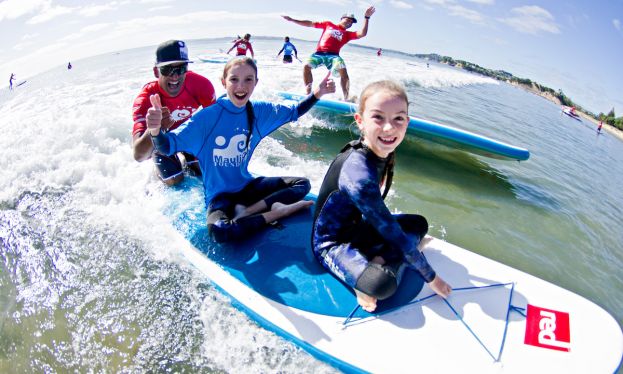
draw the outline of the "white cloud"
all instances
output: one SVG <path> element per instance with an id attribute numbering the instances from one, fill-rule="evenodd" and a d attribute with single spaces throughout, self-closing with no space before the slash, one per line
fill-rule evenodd
<path id="1" fill-rule="evenodd" d="M 561 32 L 553 17 L 548 11 L 538 6 L 523 6 L 512 9 L 513 17 L 498 19 L 503 23 L 507 24 L 519 32 L 536 35 L 540 32 L 547 32 L 557 34 Z"/>
<path id="2" fill-rule="evenodd" d="M 56 6 L 54 7 L 49 5 L 44 7 L 44 8 L 41 12 L 30 19 L 25 23 L 30 24 L 37 24 L 46 22 L 51 20 L 59 16 L 71 13 L 77 8 L 70 8 L 62 6 Z"/>
<path id="3" fill-rule="evenodd" d="M 91 5 L 81 8 L 78 12 L 82 15 L 88 17 L 95 17 L 99 15 L 100 13 L 111 10 L 115 10 L 118 9 L 118 5 L 115 1 L 111 3 L 103 5 Z"/>
<path id="4" fill-rule="evenodd" d="M 406 2 L 398 0 L 390 0 L 390 6 L 391 4 L 394 8 L 401 9 L 412 9 L 413 7 L 412 5 Z"/>
<path id="5" fill-rule="evenodd" d="M 614 27 L 619 31 L 621 31 L 621 21 L 618 19 L 613 19 L 613 21 L 612 22 Z"/>
<path id="6" fill-rule="evenodd" d="M 495 4 L 495 0 L 468 0 L 469 2 L 476 3 L 482 5 L 491 5 Z"/>
<path id="7" fill-rule="evenodd" d="M 458 4 L 453 0 L 424 0 L 429 4 L 440 6 L 448 10 L 449 15 L 463 18 L 473 23 L 480 24 L 484 24 L 484 18 L 480 12 L 470 9 Z M 478 1 L 489 1 L 487 0 L 475 0 Z"/>
<path id="8" fill-rule="evenodd" d="M 484 23 L 484 17 L 478 12 L 464 7 L 460 5 L 449 5 L 445 7 L 450 11 L 450 15 L 460 17 L 468 20 L 474 23 Z"/>
<path id="9" fill-rule="evenodd" d="M 162 6 L 159 6 L 150 8 L 146 11 L 150 12 L 154 12 L 161 11 L 173 8 L 173 6 L 171 5 L 166 5 Z"/>
<path id="10" fill-rule="evenodd" d="M 44 8 L 50 4 L 50 0 L 8 0 L 0 2 L 0 22 L 4 19 L 15 19 L 20 17 L 26 15 L 37 12 L 39 9 Z"/>
<path id="11" fill-rule="evenodd" d="M 59 40 L 60 42 L 69 41 L 73 41 L 78 40 L 87 36 L 105 29 L 109 29 L 113 26 L 109 23 L 98 23 L 81 28 L 78 32 L 68 35 L 64 37 Z"/>

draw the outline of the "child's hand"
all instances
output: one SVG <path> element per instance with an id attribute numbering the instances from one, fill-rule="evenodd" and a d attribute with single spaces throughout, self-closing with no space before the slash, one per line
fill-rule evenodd
<path id="1" fill-rule="evenodd" d="M 431 289 L 437 294 L 443 297 L 443 298 L 447 298 L 453 289 L 438 275 L 436 275 L 434 279 L 428 284 Z"/>
<path id="2" fill-rule="evenodd" d="M 147 111 L 146 120 L 148 130 L 152 136 L 157 136 L 160 131 L 162 119 L 162 107 L 160 98 L 158 94 L 154 94 L 150 96 L 150 101 L 152 105 Z"/>
<path id="3" fill-rule="evenodd" d="M 336 89 L 335 83 L 331 77 L 331 70 L 329 70 L 327 74 L 324 78 L 320 83 L 318 87 L 314 93 L 314 96 L 319 99 L 319 98 L 328 93 L 333 93 L 337 90 Z"/>

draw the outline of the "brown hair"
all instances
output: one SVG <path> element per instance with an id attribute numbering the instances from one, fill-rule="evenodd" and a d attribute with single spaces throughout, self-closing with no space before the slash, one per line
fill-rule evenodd
<path id="1" fill-rule="evenodd" d="M 226 79 L 228 73 L 231 68 L 235 66 L 245 64 L 253 68 L 255 75 L 256 81 L 258 77 L 258 69 L 256 64 L 252 58 L 248 57 L 234 57 L 227 62 L 223 70 L 222 79 Z"/>
<path id="2" fill-rule="evenodd" d="M 391 80 L 381 80 L 383 81 L 378 81 L 368 84 L 362 91 L 360 95 L 358 108 L 358 112 L 361 116 L 365 110 L 365 105 L 368 98 L 373 94 L 379 91 L 387 91 L 391 94 L 404 99 L 404 100 L 408 108 L 409 100 L 404 87 L 401 84 Z"/>

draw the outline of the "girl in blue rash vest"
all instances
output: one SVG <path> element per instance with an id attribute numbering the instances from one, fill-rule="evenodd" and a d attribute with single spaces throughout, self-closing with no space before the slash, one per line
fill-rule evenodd
<path id="1" fill-rule="evenodd" d="M 432 268 L 421 251 L 432 238 L 426 235 L 429 226 L 424 216 L 408 214 L 392 215 L 383 200 L 387 194 L 392 182 L 395 150 L 404 138 L 409 121 L 407 96 L 401 85 L 391 81 L 380 81 L 369 85 L 362 91 L 358 112 L 354 116 L 361 133 L 361 138 L 346 145 L 329 167 L 318 196 L 312 233 L 312 248 L 317 259 L 338 278 L 354 289 L 359 304 L 365 310 L 371 312 L 376 309 L 376 302 L 389 297 L 396 291 L 405 265 L 409 266 L 418 271 L 434 292 L 446 298 L 452 289 Z"/>
<path id="2" fill-rule="evenodd" d="M 208 230 L 215 241 L 220 242 L 242 239 L 275 221 L 314 204 L 310 201 L 302 200 L 311 188 L 308 179 L 293 177 L 254 177 L 247 171 L 250 158 L 261 139 L 288 122 L 295 121 L 312 107 L 323 94 L 335 92 L 335 84 L 327 75 L 313 93 L 297 105 L 289 106 L 259 101 L 251 102 L 250 97 L 257 83 L 257 67 L 251 58 L 243 57 L 230 60 L 224 67 L 222 82 L 227 94 L 217 99 L 216 103 L 194 114 L 191 119 L 174 131 L 165 133 L 159 130 L 162 117 L 160 102 L 157 95 L 150 96 L 152 106 L 148 111 L 146 120 L 156 151 L 168 155 L 183 151 L 195 155 L 201 166 L 207 212 Z"/>

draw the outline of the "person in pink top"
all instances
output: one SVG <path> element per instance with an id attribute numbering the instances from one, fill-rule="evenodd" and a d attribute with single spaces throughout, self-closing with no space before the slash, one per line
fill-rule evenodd
<path id="1" fill-rule="evenodd" d="M 201 170 L 195 156 L 185 153 L 168 156 L 154 151 L 152 140 L 147 129 L 146 119 L 147 111 L 151 107 L 150 96 L 155 94 L 159 96 L 162 103 L 163 114 L 162 127 L 165 132 L 173 130 L 190 118 L 193 113 L 200 109 L 212 105 L 216 100 L 214 87 L 207 78 L 188 70 L 189 59 L 187 46 L 183 41 L 175 40 L 170 40 L 158 45 L 156 52 L 156 63 L 152 70 L 157 80 L 146 84 L 135 99 L 133 105 L 133 123 L 132 138 L 133 154 L 136 161 L 141 162 L 151 158 L 155 164 L 157 176 L 167 185 L 175 185 L 183 180 L 185 166 L 196 175 L 201 175 Z"/>
<path id="2" fill-rule="evenodd" d="M 247 33 L 242 39 L 238 39 L 234 41 L 234 44 L 227 52 L 228 55 L 235 47 L 236 51 L 236 56 L 246 56 L 248 50 L 251 54 L 251 57 L 254 58 L 254 52 L 252 46 L 250 42 L 251 35 Z"/>
<path id="3" fill-rule="evenodd" d="M 372 6 L 365 11 L 363 27 L 358 32 L 347 31 L 357 20 L 353 14 L 343 14 L 339 23 L 335 24 L 329 21 L 317 22 L 306 20 L 300 20 L 294 19 L 286 15 L 282 16 L 286 20 L 301 26 L 319 28 L 323 30 L 315 52 L 309 58 L 304 67 L 304 80 L 307 94 L 310 94 L 313 80 L 312 70 L 318 66 L 323 65 L 333 72 L 336 77 L 339 73 L 344 100 L 349 101 L 349 78 L 344 60 L 339 55 L 341 48 L 350 41 L 362 38 L 367 35 L 369 20 L 374 13 L 376 9 Z"/>

